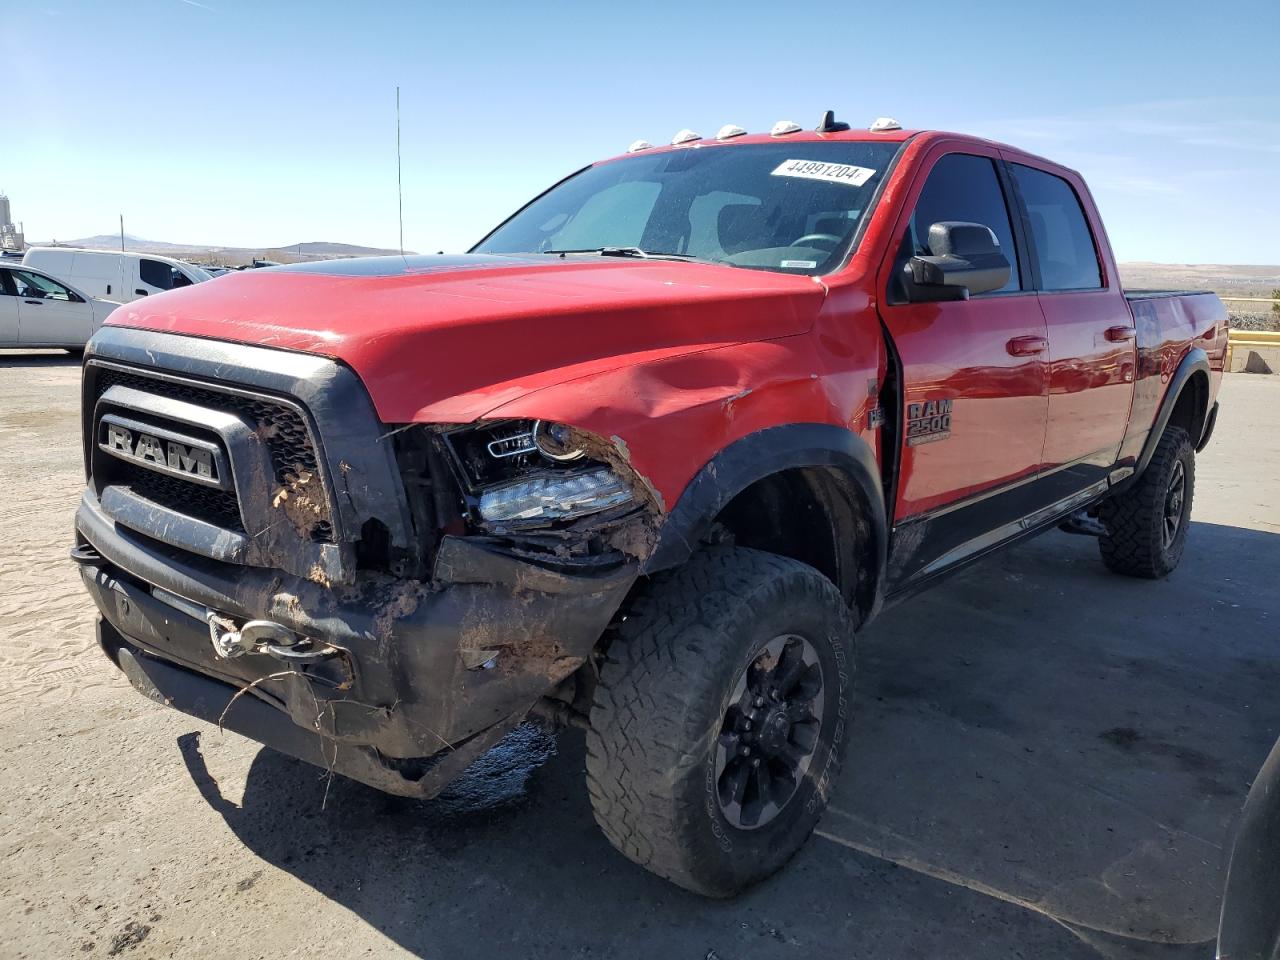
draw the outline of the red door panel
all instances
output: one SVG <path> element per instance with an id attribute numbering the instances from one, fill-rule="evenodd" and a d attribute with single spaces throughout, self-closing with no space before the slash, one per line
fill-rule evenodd
<path id="1" fill-rule="evenodd" d="M 1118 455 L 1128 421 L 1133 391 L 1135 356 L 1133 317 L 1115 276 L 1108 276 L 1107 259 L 1101 255 L 1103 235 L 1082 180 L 1067 171 L 1046 169 L 1016 158 L 1007 166 L 1025 216 L 1027 242 L 1035 262 L 1041 306 L 1049 331 L 1049 405 L 1043 469 L 1052 478 L 1044 489 L 1057 500 L 1104 481 Z"/>
<path id="2" fill-rule="evenodd" d="M 1047 417 L 1047 330 L 1035 294 L 997 296 L 953 302 L 886 307 L 885 320 L 903 364 L 904 396 L 902 461 L 894 515 L 897 523 L 1034 475 L 1040 465 Z M 930 402 L 949 404 L 947 424 L 932 422 L 940 413 L 930 414 Z M 912 428 L 924 419 L 928 426 Z"/>
<path id="3" fill-rule="evenodd" d="M 999 171 L 997 150 L 969 142 L 954 145 L 943 140 L 923 158 L 903 205 L 879 280 L 887 294 L 881 313 L 901 360 L 904 400 L 901 463 L 893 520 L 898 524 L 1034 475 L 1041 462 L 1047 415 L 1048 333 L 1015 238 L 1009 196 Z M 1003 290 L 960 301 L 909 304 L 894 278 L 911 254 L 932 255 L 927 242 L 930 225 L 944 220 L 979 223 L 991 229 L 1013 270 Z"/>
<path id="4" fill-rule="evenodd" d="M 1122 294 L 1117 291 L 1098 291 L 1041 295 L 1041 304 L 1049 329 L 1049 412 L 1044 458 L 1046 471 L 1077 463 L 1083 469 L 1082 480 L 1097 479 L 1115 462 L 1127 425 L 1133 390 L 1135 353 L 1133 320 Z"/>

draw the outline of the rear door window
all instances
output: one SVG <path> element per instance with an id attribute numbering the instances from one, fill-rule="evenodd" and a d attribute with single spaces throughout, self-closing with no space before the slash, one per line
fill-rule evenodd
<path id="1" fill-rule="evenodd" d="M 998 292 L 1020 291 L 1019 267 L 1011 220 L 994 163 L 990 158 L 964 154 L 949 154 L 938 160 L 930 172 L 918 199 L 910 221 L 908 234 L 904 239 L 904 257 L 935 255 L 928 245 L 929 227 L 935 223 L 953 221 L 977 223 L 990 228 L 995 234 L 1001 251 L 1011 264 L 1010 279 Z"/>
<path id="2" fill-rule="evenodd" d="M 1039 268 L 1042 289 L 1046 291 L 1061 291 L 1102 288 L 1101 275 L 1094 241 L 1080 201 L 1071 185 L 1060 177 L 1020 164 L 1011 164 L 1010 168 L 1027 211 L 1034 252 Z"/>

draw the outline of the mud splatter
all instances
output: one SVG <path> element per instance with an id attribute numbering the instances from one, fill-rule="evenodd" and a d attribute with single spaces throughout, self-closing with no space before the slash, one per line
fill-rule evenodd
<path id="1" fill-rule="evenodd" d="M 394 622 L 415 612 L 423 596 L 427 592 L 423 584 L 417 581 L 397 581 L 386 591 L 385 598 L 378 605 L 378 611 L 373 620 L 373 634 L 385 645 L 390 638 Z"/>
<path id="2" fill-rule="evenodd" d="M 289 474 L 284 485 L 277 489 L 272 498 L 272 507 L 280 511 L 303 539 L 310 540 L 317 525 L 328 520 L 327 498 L 320 477 L 314 472 L 304 470 L 294 474 Z"/>

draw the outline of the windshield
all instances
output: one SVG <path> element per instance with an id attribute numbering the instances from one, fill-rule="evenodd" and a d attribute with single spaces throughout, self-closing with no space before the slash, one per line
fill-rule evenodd
<path id="1" fill-rule="evenodd" d="M 749 268 L 806 274 L 826 273 L 840 266 L 900 143 L 842 141 L 723 145 L 638 155 L 588 168 L 559 184 L 514 215 L 473 249 L 474 253 L 578 253 L 679 256 Z"/>

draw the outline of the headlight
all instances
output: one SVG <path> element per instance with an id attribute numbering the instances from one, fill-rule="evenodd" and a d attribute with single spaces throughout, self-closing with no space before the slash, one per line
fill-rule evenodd
<path id="1" fill-rule="evenodd" d="M 591 471 L 558 477 L 544 476 L 485 490 L 479 499 L 479 512 L 484 519 L 491 522 L 570 519 L 629 503 L 634 497 L 634 490 L 609 468 L 603 467 Z"/>
<path id="2" fill-rule="evenodd" d="M 585 451 L 574 442 L 572 430 L 565 425 L 542 420 L 534 421 L 531 433 L 533 442 L 540 453 L 555 462 L 567 462 L 579 459 L 585 455 Z"/>

